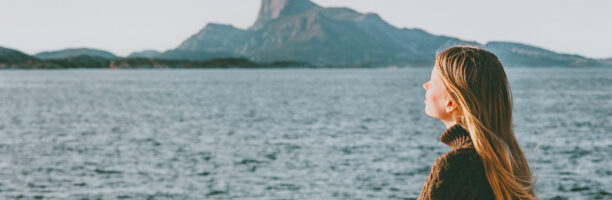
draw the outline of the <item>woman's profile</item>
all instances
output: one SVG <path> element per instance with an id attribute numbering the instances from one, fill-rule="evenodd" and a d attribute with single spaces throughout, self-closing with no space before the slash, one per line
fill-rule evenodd
<path id="1" fill-rule="evenodd" d="M 418 199 L 495 199 L 499 200 L 520 199 L 536 199 L 533 189 L 530 170 L 524 155 L 514 135 L 512 123 L 512 96 L 509 84 L 502 64 L 494 54 L 481 48 L 465 46 L 456 46 L 445 50 L 436 55 L 435 63 L 429 81 L 423 84 L 426 91 L 425 104 L 425 111 L 427 115 L 441 120 L 448 128 L 440 135 L 440 140 L 452 149 L 438 158 L 434 164 L 420 194 Z"/>

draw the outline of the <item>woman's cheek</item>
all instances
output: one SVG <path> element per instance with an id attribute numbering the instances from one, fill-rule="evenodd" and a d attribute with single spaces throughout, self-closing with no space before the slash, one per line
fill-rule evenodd
<path id="1" fill-rule="evenodd" d="M 425 110 L 426 114 L 432 117 L 436 117 L 437 115 L 436 111 L 433 96 L 432 98 L 431 93 L 429 93 L 426 95 L 425 104 Z"/>
<path id="2" fill-rule="evenodd" d="M 435 118 L 440 119 L 444 114 L 443 108 L 442 108 L 440 100 L 435 94 L 431 93 L 427 95 L 426 94 L 426 98 L 425 102 L 426 106 L 425 110 L 428 115 Z"/>

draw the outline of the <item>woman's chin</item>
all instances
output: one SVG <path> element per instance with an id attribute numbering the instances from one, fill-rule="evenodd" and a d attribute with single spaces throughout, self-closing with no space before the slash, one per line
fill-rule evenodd
<path id="1" fill-rule="evenodd" d="M 425 107 L 424 111 L 427 116 L 432 117 L 433 117 L 428 111 Z"/>

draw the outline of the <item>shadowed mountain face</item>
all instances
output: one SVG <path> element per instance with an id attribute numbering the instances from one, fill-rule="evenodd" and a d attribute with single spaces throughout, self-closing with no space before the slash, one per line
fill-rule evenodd
<path id="1" fill-rule="evenodd" d="M 432 35 L 417 29 L 398 29 L 387 23 L 375 14 L 362 14 L 346 8 L 326 8 L 316 7 L 298 15 L 284 16 L 271 21 L 265 25 L 261 29 L 244 47 L 242 53 L 256 60 L 266 61 L 286 58 L 307 62 L 341 64 L 359 63 L 368 64 L 391 64 L 395 63 L 410 64 L 424 64 L 432 62 L 435 49 L 453 38 Z"/>
<path id="2" fill-rule="evenodd" d="M 58 59 L 83 56 L 101 57 L 107 59 L 114 59 L 119 57 L 107 51 L 100 50 L 96 49 L 82 48 L 74 48 L 72 49 L 66 49 L 55 51 L 48 51 L 35 54 L 35 57 L 42 59 Z"/>
<path id="3" fill-rule="evenodd" d="M 309 10 L 313 8 L 319 8 L 319 6 L 307 0 L 262 0 L 262 3 L 258 17 L 254 25 L 249 30 L 259 30 L 269 22 L 280 17 L 295 15 L 298 15 Z"/>

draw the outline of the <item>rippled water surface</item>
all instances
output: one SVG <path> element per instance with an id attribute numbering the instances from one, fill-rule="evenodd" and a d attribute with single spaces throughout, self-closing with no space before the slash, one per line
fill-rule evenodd
<path id="1" fill-rule="evenodd" d="M 0 71 L 0 198 L 53 199 L 412 199 L 417 197 L 434 160 L 449 149 L 437 139 L 445 127 L 440 121 L 427 117 L 423 111 L 424 91 L 420 85 L 429 78 L 430 69 L 278 69 L 250 70 L 231 69 L 227 70 L 68 70 Z M 537 180 L 536 192 L 541 199 L 612 199 L 612 73 L 612 69 L 511 69 L 507 70 L 514 96 L 516 134 L 529 160 Z"/>

